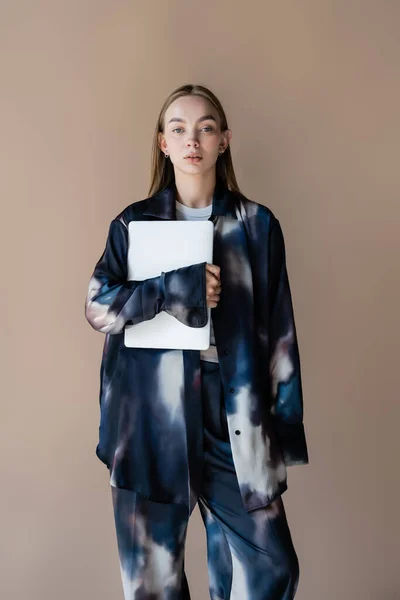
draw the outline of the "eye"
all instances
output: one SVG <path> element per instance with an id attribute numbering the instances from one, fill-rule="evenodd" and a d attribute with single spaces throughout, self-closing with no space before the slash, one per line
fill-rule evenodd
<path id="1" fill-rule="evenodd" d="M 208 131 L 206 132 L 213 131 L 213 127 L 211 126 L 206 126 L 201 129 Z M 172 130 L 172 132 L 176 132 L 181 131 L 184 129 L 181 127 L 177 127 Z"/>

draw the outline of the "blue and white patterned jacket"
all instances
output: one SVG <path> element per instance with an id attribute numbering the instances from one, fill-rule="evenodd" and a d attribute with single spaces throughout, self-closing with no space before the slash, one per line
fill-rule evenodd
<path id="1" fill-rule="evenodd" d="M 128 223 L 132 220 L 176 220 L 175 187 L 173 183 L 157 194 L 129 205 L 111 221 L 105 248 L 90 279 L 85 308 L 86 318 L 93 328 L 106 334 L 100 370 L 100 428 L 96 455 L 110 468 L 110 485 L 135 491 L 156 502 L 181 503 L 193 508 L 201 488 L 202 458 L 202 435 L 200 351 L 127 348 L 124 344 L 124 326 L 151 319 L 161 311 L 165 311 L 190 327 L 203 327 L 207 321 L 205 262 L 166 272 L 145 281 L 127 281 Z M 211 219 L 214 225 L 214 248 L 213 263 L 220 266 L 222 286 L 219 305 L 211 310 L 225 399 L 232 453 L 244 507 L 249 511 L 267 505 L 287 489 L 287 466 L 309 463 L 303 423 L 303 404 L 300 363 L 293 309 L 286 264 L 284 239 L 279 221 L 269 208 L 228 189 L 221 181 L 217 179 L 213 200 Z"/>

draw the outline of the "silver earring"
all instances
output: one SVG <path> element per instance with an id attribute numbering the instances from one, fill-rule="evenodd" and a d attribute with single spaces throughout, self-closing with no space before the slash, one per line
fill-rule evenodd
<path id="1" fill-rule="evenodd" d="M 224 150 L 220 151 L 217 153 L 220 154 L 220 155 L 224 153 Z"/>
<path id="2" fill-rule="evenodd" d="M 165 156 L 167 159 L 169 155 L 166 153 L 165 152 Z"/>

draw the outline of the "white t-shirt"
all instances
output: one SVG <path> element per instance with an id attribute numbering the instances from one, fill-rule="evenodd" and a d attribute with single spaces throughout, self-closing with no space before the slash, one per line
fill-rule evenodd
<path id="1" fill-rule="evenodd" d="M 205 207 L 197 208 L 189 207 L 176 200 L 176 214 L 177 220 L 208 220 L 212 212 L 212 204 Z M 215 341 L 213 324 L 211 319 L 210 328 L 210 345 L 208 349 L 200 351 L 200 359 L 212 362 L 219 362 Z"/>

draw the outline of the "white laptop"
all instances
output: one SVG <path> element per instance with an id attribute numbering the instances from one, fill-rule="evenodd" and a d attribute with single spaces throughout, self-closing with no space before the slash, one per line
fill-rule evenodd
<path id="1" fill-rule="evenodd" d="M 129 236 L 129 243 L 127 260 L 128 272 L 128 279 L 139 281 L 157 276 L 164 272 L 202 262 L 213 263 L 213 248 L 214 226 L 212 221 L 182 221 L 168 220 L 166 221 L 131 221 L 128 226 Z M 124 342 L 127 347 L 175 349 L 188 349 L 203 350 L 208 348 L 210 344 L 210 307 L 207 307 L 208 321 L 204 327 L 196 328 L 187 326 L 179 321 L 173 316 L 162 311 L 152 319 L 132 325 L 126 325 L 124 332 Z"/>

